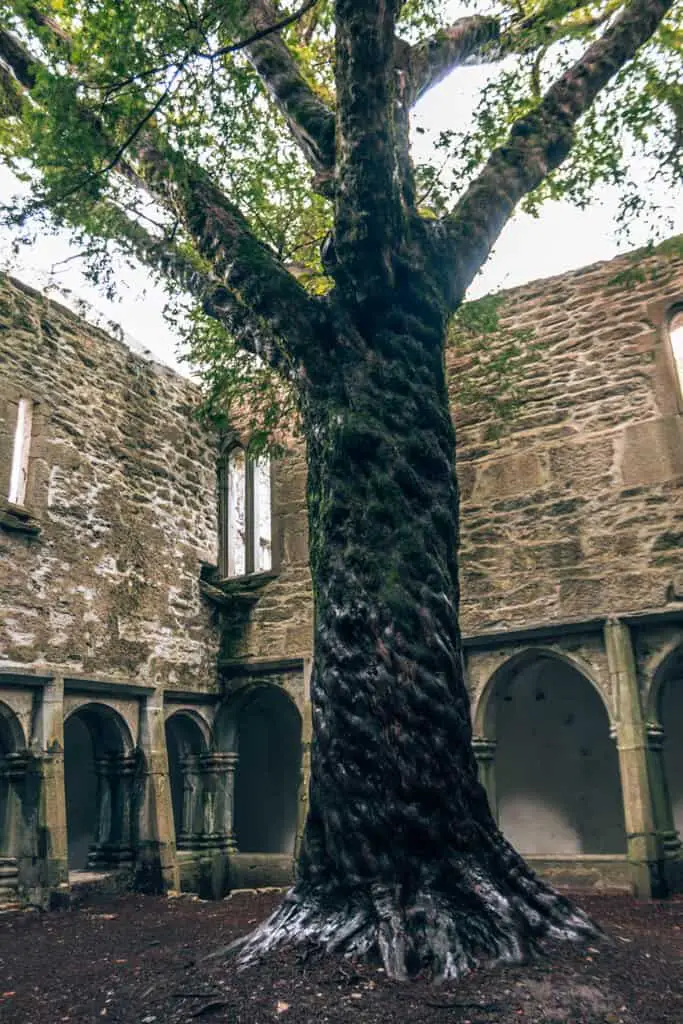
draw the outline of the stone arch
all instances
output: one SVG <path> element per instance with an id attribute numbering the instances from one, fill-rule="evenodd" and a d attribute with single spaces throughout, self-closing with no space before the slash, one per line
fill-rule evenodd
<path id="1" fill-rule="evenodd" d="M 490 760 L 500 829 L 524 855 L 561 856 L 625 853 L 626 844 L 617 750 L 611 736 L 609 712 L 599 687 L 574 660 L 549 648 L 532 648 L 514 655 L 494 672 L 478 705 L 476 723 Z"/>
<path id="2" fill-rule="evenodd" d="M 202 831 L 202 759 L 208 753 L 210 745 L 210 730 L 204 719 L 193 711 L 183 709 L 173 712 L 166 718 L 165 729 L 172 805 L 177 847 L 181 849 L 193 847 Z"/>
<path id="3" fill-rule="evenodd" d="M 16 753 L 24 750 L 26 746 L 24 731 L 19 718 L 9 705 L 0 700 L 0 757 L 10 753 Z"/>
<path id="4" fill-rule="evenodd" d="M 135 807 L 133 798 L 135 777 L 138 773 L 138 761 L 129 727 L 118 711 L 103 703 L 87 702 L 70 712 L 64 723 L 64 766 L 69 867 L 74 870 L 124 865 L 132 862 Z"/>
<path id="5" fill-rule="evenodd" d="M 526 664 L 542 658 L 554 660 L 565 664 L 584 678 L 596 692 L 604 706 L 612 730 L 615 724 L 612 710 L 602 688 L 584 663 L 556 648 L 543 646 L 532 646 L 517 652 L 502 662 L 492 673 L 482 688 L 473 706 L 472 717 L 474 734 L 482 738 L 495 739 L 495 735 L 491 735 L 492 721 L 490 714 L 490 699 L 503 678 L 517 672 Z"/>
<path id="6" fill-rule="evenodd" d="M 18 716 L 8 705 L 0 701 L 0 860 L 14 857 L 20 813 L 17 785 L 22 776 L 21 755 L 25 753 L 26 745 L 24 732 Z M 5 865 L 0 864 L 0 897 L 2 893 Z"/>
<path id="7" fill-rule="evenodd" d="M 683 744 L 679 741 L 683 734 L 683 639 L 679 638 L 670 644 L 658 663 L 653 675 L 648 708 L 648 732 L 650 744 L 650 765 L 659 830 L 676 849 L 680 843 L 675 834 L 683 835 Z"/>
<path id="8" fill-rule="evenodd" d="M 683 677 L 683 637 L 679 636 L 670 640 L 655 662 L 651 677 L 651 682 L 647 702 L 647 714 L 648 722 L 655 724 L 661 724 L 661 707 L 663 691 L 672 678 Z"/>
<path id="9" fill-rule="evenodd" d="M 298 798 L 301 774 L 301 716 L 295 703 L 282 687 L 268 683 L 253 683 L 244 687 L 220 711 L 216 721 L 216 735 L 219 749 L 237 756 L 234 799 L 234 832 L 238 849 L 252 853 L 293 853 L 298 820 Z"/>

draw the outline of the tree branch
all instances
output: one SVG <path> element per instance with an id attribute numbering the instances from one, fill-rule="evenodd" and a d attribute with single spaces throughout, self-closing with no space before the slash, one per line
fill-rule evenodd
<path id="1" fill-rule="evenodd" d="M 434 227 L 443 247 L 442 258 L 450 269 L 449 289 L 452 308 L 456 307 L 476 274 L 487 258 L 495 242 L 520 199 L 534 189 L 567 158 L 572 146 L 576 122 L 591 106 L 599 92 L 653 35 L 675 0 L 632 0 L 603 35 L 585 51 L 582 57 L 553 84 L 537 107 L 514 124 L 505 143 L 494 150 L 480 174 L 472 183 L 451 214 Z"/>
<path id="2" fill-rule="evenodd" d="M 399 49 L 397 67 L 407 73 L 410 83 L 409 87 L 411 106 L 416 102 L 430 89 L 447 77 L 455 68 L 474 61 L 485 53 L 485 46 L 498 40 L 500 36 L 500 24 L 498 18 L 474 16 L 462 19 L 413 46 L 404 45 Z"/>
<path id="3" fill-rule="evenodd" d="M 337 0 L 335 5 L 336 25 L 337 148 L 338 152 L 336 200 L 336 254 L 340 270 L 337 283 L 349 282 L 355 293 L 355 300 L 365 304 L 393 285 L 393 255 L 403 238 L 402 175 L 397 162 L 396 129 L 398 86 L 394 64 L 395 48 L 395 21 L 400 5 L 398 0 Z"/>
<path id="4" fill-rule="evenodd" d="M 172 281 L 196 300 L 204 313 L 224 326 L 231 336 L 239 339 L 240 346 L 263 360 L 272 368 L 287 378 L 291 373 L 291 367 L 278 339 L 269 333 L 263 324 L 255 320 L 251 312 L 209 271 L 201 267 L 199 261 L 192 260 L 167 238 L 156 237 L 145 230 L 139 222 L 131 218 L 117 207 L 114 212 L 119 229 L 116 240 L 126 239 L 124 247 L 143 263 L 166 279 Z"/>
<path id="5" fill-rule="evenodd" d="M 128 162 L 124 168 L 120 161 L 114 169 L 138 187 L 142 185 L 157 202 L 177 215 L 200 256 L 211 266 L 213 276 L 224 292 L 220 304 L 213 298 L 215 310 L 233 307 L 241 309 L 241 323 L 246 324 L 248 309 L 251 322 L 274 337 L 286 340 L 295 361 L 316 346 L 315 333 L 322 313 L 320 305 L 314 301 L 251 230 L 246 220 L 200 167 L 185 160 L 164 142 L 148 117 L 139 130 L 129 133 Z M 16 80 L 29 94 L 36 84 L 40 66 L 19 40 L 0 27 L 0 61 L 11 70 Z M 82 117 L 90 124 L 98 145 L 107 140 L 103 127 L 86 107 Z M 63 196 L 53 197 L 53 203 L 64 203 L 76 190 L 71 189 Z M 112 152 L 119 156 L 119 147 L 110 146 Z M 109 170 L 113 165 L 110 159 L 106 164 Z M 252 334 L 259 333 L 255 325 Z"/>
<path id="6" fill-rule="evenodd" d="M 251 0 L 243 24 L 243 30 L 262 33 L 246 48 L 249 59 L 286 120 L 295 139 L 310 165 L 323 183 L 333 177 L 335 161 L 335 115 L 326 104 L 313 90 L 301 73 L 289 49 L 276 33 L 263 34 L 264 30 L 278 21 L 278 11 L 272 0 Z"/>
<path id="7" fill-rule="evenodd" d="M 512 54 L 522 54 L 549 47 L 552 43 L 569 34 L 575 34 L 577 28 L 589 29 L 598 25 L 609 16 L 609 4 L 604 14 L 589 19 L 582 25 L 561 20 L 588 5 L 588 0 L 550 0 L 544 7 L 523 18 L 517 16 L 504 29 L 499 18 L 491 16 L 465 17 L 430 37 L 412 46 L 398 40 L 397 68 L 408 76 L 410 101 L 411 106 L 458 67 L 465 65 L 494 63 Z"/>

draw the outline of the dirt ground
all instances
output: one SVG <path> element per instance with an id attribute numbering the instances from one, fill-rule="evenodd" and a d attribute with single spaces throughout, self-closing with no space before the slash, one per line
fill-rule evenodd
<path id="1" fill-rule="evenodd" d="M 617 895 L 581 897 L 581 904 L 603 927 L 610 938 L 588 947 L 551 946 L 546 956 L 524 967 L 480 972 L 457 984 L 430 985 L 425 979 L 401 985 L 389 982 L 379 968 L 297 952 L 273 957 L 259 967 L 237 973 L 227 957 L 205 958 L 264 917 L 279 899 L 275 893 L 239 893 L 222 902 L 202 902 L 190 897 L 167 899 L 134 895 L 94 900 L 79 908 L 55 913 L 11 912 L 0 916 L 0 1021 L 9 1024 L 59 1024 L 63 1022 L 98 1022 L 104 1024 L 265 1024 L 276 1020 L 288 1024 L 542 1024 L 683 1024 L 683 898 L 648 903 Z"/>

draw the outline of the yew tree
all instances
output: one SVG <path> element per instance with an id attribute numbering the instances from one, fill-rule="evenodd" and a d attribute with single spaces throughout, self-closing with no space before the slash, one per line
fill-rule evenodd
<path id="1" fill-rule="evenodd" d="M 271 918 L 243 942 L 246 960 L 286 942 L 309 940 L 356 956 L 379 955 L 389 975 L 400 979 L 423 969 L 454 979 L 476 964 L 521 961 L 543 936 L 578 939 L 594 932 L 586 916 L 537 878 L 497 829 L 475 771 L 458 623 L 458 510 L 454 436 L 444 371 L 444 345 L 449 321 L 517 205 L 568 192 L 581 203 L 594 183 L 607 180 L 628 185 L 623 156 L 644 151 L 661 177 L 680 181 L 683 109 L 680 80 L 682 31 L 671 0 L 490 0 L 448 21 L 454 5 L 438 0 L 314 0 L 277 6 L 270 0 L 0 0 L 0 143 L 4 159 L 31 182 L 30 199 L 6 208 L 6 217 L 28 232 L 68 223 L 79 235 L 94 275 L 104 276 L 111 247 L 136 259 L 192 301 L 195 345 L 217 402 L 241 380 L 270 376 L 294 399 L 307 449 L 310 562 L 315 603 L 315 648 L 311 691 L 314 730 L 308 814 L 294 888 Z M 452 123 L 436 137 L 437 161 L 423 167 L 411 148 L 411 112 L 424 94 L 471 63 L 491 69 L 472 125 L 462 126 L 453 100 Z M 626 187 L 626 211 L 642 201 Z"/>

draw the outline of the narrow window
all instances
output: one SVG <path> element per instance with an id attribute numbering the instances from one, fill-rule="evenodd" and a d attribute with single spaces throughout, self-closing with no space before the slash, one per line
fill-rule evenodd
<path id="1" fill-rule="evenodd" d="M 219 462 L 219 571 L 222 577 L 237 577 L 253 573 L 269 572 L 272 567 L 271 467 L 269 458 L 248 459 L 243 448 L 235 447 Z"/>
<path id="2" fill-rule="evenodd" d="M 252 520 L 253 572 L 268 572 L 272 566 L 271 539 L 271 487 L 270 460 L 266 457 L 262 457 L 252 462 L 253 486 L 253 515 Z"/>
<path id="3" fill-rule="evenodd" d="M 246 558 L 247 552 L 246 505 L 246 461 L 244 449 L 234 447 L 228 456 L 228 500 L 227 505 L 228 529 L 227 576 L 243 576 L 247 570 Z"/>
<path id="4" fill-rule="evenodd" d="M 683 308 L 679 308 L 674 309 L 669 326 L 669 333 L 674 360 L 674 364 L 677 372 L 680 391 L 683 397 Z"/>
<path id="5" fill-rule="evenodd" d="M 33 407 L 33 403 L 29 399 L 23 398 L 19 400 L 13 447 L 8 498 L 9 502 L 20 506 L 25 504 L 28 473 Z"/>

